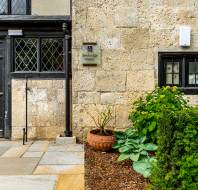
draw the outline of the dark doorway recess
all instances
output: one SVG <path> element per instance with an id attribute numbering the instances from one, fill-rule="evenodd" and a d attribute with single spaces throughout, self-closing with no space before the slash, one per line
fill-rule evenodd
<path id="1" fill-rule="evenodd" d="M 9 16 L 1 16 L 0 19 L 0 89 L 0 137 L 11 137 L 12 129 L 11 122 L 12 124 L 12 106 L 11 102 L 12 92 L 11 82 L 13 78 L 30 79 L 65 79 L 66 85 L 66 95 L 65 93 L 66 102 L 69 102 L 66 106 L 66 110 L 70 110 L 71 106 L 69 100 L 72 98 L 67 96 L 71 93 L 71 88 L 68 84 L 72 77 L 71 68 L 71 20 L 70 16 L 49 16 L 45 17 L 35 16 L 27 16 L 29 15 L 19 16 L 11 15 Z M 24 39 L 34 39 L 33 43 L 37 44 L 36 60 L 37 66 L 35 67 L 37 71 L 31 72 L 27 72 L 25 69 L 25 72 L 16 72 L 15 66 L 16 62 L 16 57 L 15 56 L 20 54 L 20 51 L 18 51 L 16 44 L 20 45 L 21 49 L 25 48 L 26 40 Z M 71 113 L 66 113 L 67 120 L 65 128 L 66 130 L 66 135 L 71 135 Z M 13 30 L 23 30 L 23 36 L 8 36 L 8 30 Z M 45 57 L 46 53 L 48 55 L 52 53 L 53 63 L 56 67 L 52 66 L 49 62 L 50 60 Z M 59 47 L 54 54 L 51 47 Z M 63 65 L 59 64 L 64 58 Z M 21 67 L 21 60 L 17 59 L 20 63 L 20 69 Z M 26 53 L 24 58 L 28 56 Z M 58 53 L 62 55 L 57 56 Z M 24 67 L 21 68 L 24 70 Z"/>
<path id="2" fill-rule="evenodd" d="M 5 69 L 5 41 L 4 39 L 0 39 L 0 137 L 4 137 L 4 121 L 5 105 L 5 92 L 4 88 L 5 76 L 4 77 Z"/>

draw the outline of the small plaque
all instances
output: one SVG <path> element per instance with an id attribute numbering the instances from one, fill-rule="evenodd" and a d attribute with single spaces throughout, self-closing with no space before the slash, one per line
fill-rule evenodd
<path id="1" fill-rule="evenodd" d="M 8 35 L 11 36 L 22 36 L 23 35 L 23 31 L 21 30 L 8 30 Z"/>
<path id="2" fill-rule="evenodd" d="M 82 46 L 80 53 L 80 63 L 83 65 L 96 65 L 100 64 L 101 56 L 101 50 L 99 45 L 95 43 L 84 43 Z"/>

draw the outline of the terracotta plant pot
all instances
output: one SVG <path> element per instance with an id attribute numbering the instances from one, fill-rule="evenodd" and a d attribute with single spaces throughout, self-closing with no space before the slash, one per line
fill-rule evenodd
<path id="1" fill-rule="evenodd" d="M 95 150 L 105 151 L 109 151 L 113 148 L 112 147 L 115 143 L 115 137 L 112 135 L 106 136 L 102 136 L 98 134 L 98 131 L 100 130 L 93 130 L 89 132 L 87 136 L 87 141 L 90 146 Z M 112 134 L 112 131 L 111 132 Z"/>

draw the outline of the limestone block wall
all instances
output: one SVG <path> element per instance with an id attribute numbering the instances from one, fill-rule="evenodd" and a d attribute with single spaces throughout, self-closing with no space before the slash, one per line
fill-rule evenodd
<path id="1" fill-rule="evenodd" d="M 82 139 L 87 130 L 95 126 L 86 111 L 94 113 L 95 108 L 101 109 L 107 105 L 111 105 L 114 112 L 114 118 L 111 125 L 118 129 L 122 129 L 132 125 L 128 120 L 128 115 L 131 105 L 136 99 L 147 91 L 153 90 L 158 81 L 158 51 L 198 51 L 198 1 L 194 0 L 99 0 L 85 0 L 73 0 L 73 45 L 72 43 L 73 61 L 73 133 Z M 84 66 L 80 65 L 79 58 L 79 52 L 83 42 L 97 42 L 101 47 L 102 53 L 101 60 L 101 64 L 95 67 Z M 179 25 L 190 25 L 192 28 L 192 43 L 190 48 L 184 49 L 179 47 Z M 187 96 L 193 104 L 198 100 L 197 96 Z"/>
<path id="2" fill-rule="evenodd" d="M 30 90 L 28 93 L 28 138 L 47 139 L 56 138 L 56 136 L 64 132 L 65 124 L 65 93 L 64 80 L 28 80 L 28 87 Z M 12 82 L 12 139 L 18 139 L 22 138 L 22 130 L 25 126 L 26 120 L 26 104 L 25 87 L 26 83 L 25 80 L 17 79 L 13 79 Z"/>
<path id="3" fill-rule="evenodd" d="M 70 15 L 70 0 L 32 0 L 32 14 L 35 15 L 55 16 L 60 15 Z"/>

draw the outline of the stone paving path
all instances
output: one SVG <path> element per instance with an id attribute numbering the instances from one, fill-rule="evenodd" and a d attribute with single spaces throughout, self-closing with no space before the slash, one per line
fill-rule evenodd
<path id="1" fill-rule="evenodd" d="M 84 146 L 79 144 L 58 145 L 52 142 L 47 141 L 43 141 L 29 142 L 27 145 L 23 146 L 21 142 L 5 141 L 0 141 L 0 190 L 84 190 Z"/>

